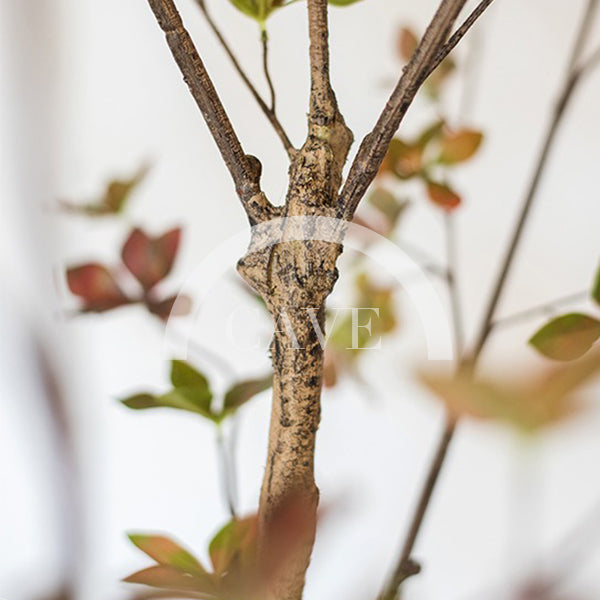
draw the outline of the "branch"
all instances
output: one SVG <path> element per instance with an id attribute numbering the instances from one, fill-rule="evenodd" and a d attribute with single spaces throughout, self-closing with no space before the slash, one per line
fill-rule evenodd
<path id="1" fill-rule="evenodd" d="M 232 177 L 238 194 L 247 213 L 252 221 L 261 220 L 272 211 L 272 207 L 260 189 L 260 164 L 256 158 L 246 155 L 236 134 L 200 57 L 189 34 L 185 28 L 173 0 L 147 0 L 159 24 L 165 35 L 173 56 L 205 120 Z"/>
<path id="2" fill-rule="evenodd" d="M 474 11 L 451 39 L 446 43 L 448 35 L 466 0 L 442 0 L 438 9 L 410 61 L 403 70 L 403 74 L 372 131 L 364 139 L 353 162 L 339 199 L 338 216 L 350 220 L 363 196 L 375 177 L 384 158 L 390 143 L 420 87 L 431 73 L 457 44 L 490 4 L 494 0 L 484 0 Z"/>
<path id="3" fill-rule="evenodd" d="M 353 134 L 346 125 L 343 117 L 339 110 L 334 92 L 330 82 L 328 28 L 328 0 L 308 0 L 308 17 L 310 46 L 309 53 L 311 79 L 310 102 L 308 121 L 309 135 L 304 148 L 308 151 L 319 154 L 324 161 L 323 165 L 327 172 L 319 175 L 328 180 L 327 190 L 328 202 L 333 204 L 337 198 L 342 180 L 342 172 L 348 153 L 353 141 Z"/>
<path id="4" fill-rule="evenodd" d="M 383 593 L 379 596 L 379 600 L 395 600 L 399 589 L 406 579 L 419 573 L 421 569 L 419 564 L 411 558 L 412 552 L 422 525 L 446 457 L 449 446 L 453 438 L 455 430 L 455 421 L 451 421 L 446 425 L 442 436 L 435 453 L 434 458 L 407 534 L 397 565 L 389 582 Z"/>
<path id="5" fill-rule="evenodd" d="M 550 302 L 535 306 L 499 319 L 492 321 L 492 328 L 502 327 L 512 325 L 545 314 L 552 314 L 555 310 L 561 306 L 583 301 L 591 295 L 588 289 L 580 292 L 559 298 Z"/>
<path id="6" fill-rule="evenodd" d="M 232 476 L 230 466 L 230 458 L 228 454 L 222 429 L 220 425 L 217 427 L 216 440 L 216 446 L 219 464 L 219 471 L 221 479 L 223 493 L 231 519 L 237 519 L 235 496 L 233 488 Z"/>
<path id="7" fill-rule="evenodd" d="M 274 102 L 270 108 L 260 94 L 243 69 L 238 59 L 213 19 L 207 8 L 204 0 L 195 0 L 204 16 L 205 19 L 224 50 L 230 59 L 234 68 L 269 121 L 282 143 L 289 157 L 293 155 L 294 149 L 293 145 L 277 116 L 276 117 Z M 268 82 L 270 86 L 273 85 Z"/>
<path id="8" fill-rule="evenodd" d="M 262 50 L 262 60 L 263 70 L 270 94 L 270 111 L 275 114 L 276 100 L 276 94 L 273 82 L 270 73 L 268 61 L 268 47 L 269 39 L 266 30 L 263 30 L 261 34 Z"/>
<path id="9" fill-rule="evenodd" d="M 586 42 L 590 32 L 589 22 L 595 12 L 598 5 L 598 0 L 589 0 L 588 4 L 577 35 L 568 69 L 552 120 L 546 133 L 538 159 L 524 199 L 517 223 L 510 240 L 508 248 L 490 298 L 479 334 L 476 340 L 471 356 L 466 362 L 475 363 L 478 359 L 491 333 L 496 312 L 511 268 L 533 205 L 537 197 L 540 183 L 548 165 L 548 160 L 555 143 L 558 131 L 574 93 L 582 79 L 582 75 L 590 71 L 578 68 L 581 52 Z"/>
<path id="10" fill-rule="evenodd" d="M 328 32 L 328 5 L 327 0 L 308 0 L 308 8 L 310 51 L 309 50 L 311 79 L 310 112 L 310 126 L 329 126 L 338 114 L 337 103 L 330 82 Z"/>
<path id="11" fill-rule="evenodd" d="M 427 79 L 432 73 L 450 53 L 459 43 L 479 18 L 487 9 L 492 4 L 493 0 L 482 0 L 479 4 L 464 22 L 450 38 L 446 44 L 442 47 L 434 59 L 430 66 L 426 71 L 425 79 Z"/>
<path id="12" fill-rule="evenodd" d="M 464 323 L 460 299 L 460 294 L 456 280 L 458 268 L 456 236 L 454 215 L 446 212 L 445 216 L 446 252 L 448 261 L 447 276 L 448 293 L 450 301 L 454 339 L 455 355 L 460 357 L 464 350 Z"/>
<path id="13" fill-rule="evenodd" d="M 575 41 L 575 46 L 556 109 L 545 138 L 527 193 L 500 272 L 496 281 L 479 335 L 470 356 L 463 356 L 461 366 L 475 367 L 492 330 L 497 307 L 533 204 L 539 189 L 539 184 L 548 164 L 548 159 L 555 142 L 557 133 L 578 83 L 582 80 L 582 75 L 590 71 L 576 66 L 580 59 L 580 54 L 589 33 L 589 18 L 594 13 L 599 0 L 589 0 L 587 9 Z M 410 524 L 408 534 L 391 581 L 380 600 L 394 600 L 401 584 L 414 573 L 414 562 L 411 556 L 447 456 L 456 431 L 457 421 L 447 414 L 446 423 Z"/>

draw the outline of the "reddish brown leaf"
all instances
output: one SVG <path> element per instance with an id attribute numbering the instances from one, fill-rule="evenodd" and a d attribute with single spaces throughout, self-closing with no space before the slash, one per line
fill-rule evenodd
<path id="1" fill-rule="evenodd" d="M 398 53 L 404 61 L 408 62 L 412 56 L 418 45 L 418 39 L 415 33 L 411 29 L 404 27 L 400 29 L 398 36 Z"/>
<path id="2" fill-rule="evenodd" d="M 181 295 L 169 297 L 163 300 L 155 301 L 151 300 L 147 300 L 146 305 L 149 311 L 163 320 L 167 320 L 170 316 L 185 316 L 191 311 L 192 305 L 191 299 L 187 295 L 179 294 Z"/>
<path id="3" fill-rule="evenodd" d="M 83 301 L 82 310 L 88 312 L 100 312 L 112 309 L 129 303 L 130 301 L 121 290 L 110 271 L 104 266 L 95 262 L 68 269 L 66 275 L 69 288 L 72 293 L 80 297 Z"/>
<path id="4" fill-rule="evenodd" d="M 439 162 L 450 165 L 462 162 L 468 160 L 476 153 L 480 146 L 483 139 L 483 134 L 478 131 L 467 129 L 463 129 L 455 132 L 446 132 L 442 140 L 440 149 Z"/>
<path id="5" fill-rule="evenodd" d="M 156 588 L 165 589 L 176 591 L 192 591 L 205 593 L 207 598 L 217 598 L 214 587 L 207 578 L 200 578 L 187 574 L 176 568 L 163 565 L 156 565 L 137 572 L 124 579 L 123 582 L 141 584 Z"/>
<path id="6" fill-rule="evenodd" d="M 336 362 L 336 358 L 335 353 L 326 349 L 324 359 L 323 382 L 324 387 L 329 388 L 335 387 L 338 381 L 338 368 Z"/>
<path id="7" fill-rule="evenodd" d="M 429 197 L 435 204 L 448 211 L 455 210 L 461 203 L 461 197 L 447 185 L 429 181 L 427 184 L 427 192 Z"/>
<path id="8" fill-rule="evenodd" d="M 168 275 L 172 268 L 178 250 L 181 233 L 181 229 L 177 228 L 169 231 L 160 237 L 154 238 L 149 236 L 137 227 L 131 233 L 124 245 L 122 251 L 122 260 L 129 270 L 147 292 Z"/>
<path id="9" fill-rule="evenodd" d="M 474 379 L 469 372 L 461 372 L 452 377 L 427 374 L 421 374 L 421 381 L 444 402 L 448 411 L 455 417 L 468 416 L 486 420 L 492 420 L 508 423 L 522 430 L 535 431 L 562 421 L 581 410 L 583 406 L 578 396 L 579 390 L 600 373 L 600 353 L 591 353 L 585 358 L 574 363 L 547 371 L 540 376 L 531 377 L 518 381 L 513 377 L 493 380 Z"/>

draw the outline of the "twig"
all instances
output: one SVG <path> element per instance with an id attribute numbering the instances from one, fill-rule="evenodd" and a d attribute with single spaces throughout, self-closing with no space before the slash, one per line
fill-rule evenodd
<path id="1" fill-rule="evenodd" d="M 418 263 L 425 271 L 445 281 L 448 281 L 448 269 L 442 265 L 425 250 L 410 242 L 404 240 L 394 241 L 403 251 L 409 255 L 411 259 Z"/>
<path id="2" fill-rule="evenodd" d="M 499 274 L 495 283 L 482 325 L 471 355 L 465 355 L 461 361 L 461 367 L 474 368 L 490 335 L 497 307 L 503 291 L 533 203 L 536 198 L 542 176 L 545 172 L 549 156 L 554 144 L 557 132 L 573 94 L 581 77 L 581 70 L 571 67 L 568 71 L 552 121 L 546 135 L 521 211 Z M 382 600 L 393 600 L 398 589 L 406 578 L 406 565 L 414 562 L 411 558 L 412 552 L 441 472 L 456 430 L 457 422 L 448 414 L 443 433 L 440 439 L 414 514 L 406 541 L 404 545 L 391 583 L 386 590 Z M 589 33 L 587 21 L 595 10 L 598 0 L 589 0 L 586 12 L 576 39 L 575 48 L 583 48 L 585 41 L 579 39 Z M 577 64 L 580 57 L 576 56 L 570 64 Z"/>
<path id="3" fill-rule="evenodd" d="M 586 74 L 590 70 L 597 66 L 600 61 L 600 48 L 598 48 L 582 63 L 578 69 L 580 76 Z"/>
<path id="4" fill-rule="evenodd" d="M 442 0 L 438 9 L 411 59 L 404 69 L 403 74 L 373 129 L 364 139 L 352 164 L 345 184 L 339 198 L 338 216 L 351 219 L 360 201 L 375 177 L 384 158 L 390 143 L 420 87 L 432 72 L 458 43 L 493 0 L 484 0 L 475 10 L 452 38 L 446 43 L 448 35 L 466 0 Z"/>
<path id="5" fill-rule="evenodd" d="M 399 589 L 405 580 L 420 572 L 420 566 L 411 557 L 413 549 L 425 517 L 449 447 L 454 435 L 455 427 L 455 421 L 446 424 L 440 441 L 437 448 L 426 480 L 418 502 L 396 567 L 388 584 L 378 600 L 395 600 Z"/>
<path id="6" fill-rule="evenodd" d="M 502 318 L 497 319 L 492 322 L 492 328 L 504 327 L 519 323 L 544 314 L 552 314 L 555 310 L 561 306 L 579 302 L 585 300 L 590 294 L 589 290 L 585 290 L 571 295 L 561 297 L 548 303 L 541 304 L 512 314 Z"/>
<path id="7" fill-rule="evenodd" d="M 263 30 L 261 33 L 262 53 L 262 58 L 263 70 L 270 92 L 270 110 L 274 115 L 276 106 L 276 94 L 273 82 L 270 74 L 268 60 L 268 43 L 269 43 L 267 31 Z"/>
<path id="8" fill-rule="evenodd" d="M 457 265 L 457 252 L 456 243 L 455 220 L 454 216 L 447 212 L 444 216 L 446 247 L 446 252 L 448 259 L 447 278 L 452 320 L 456 356 L 462 356 L 464 349 L 464 325 L 459 292 L 456 279 L 458 270 Z"/>
<path id="9" fill-rule="evenodd" d="M 260 165 L 257 160 L 245 153 L 221 102 L 211 80 L 175 5 L 173 0 L 147 0 L 166 38 L 171 52 L 183 75 L 184 79 L 202 114 L 236 186 L 236 190 L 248 215 L 254 222 L 269 218 L 273 210 L 272 206 L 261 192 L 260 185 Z"/>
<path id="10" fill-rule="evenodd" d="M 274 101 L 270 109 L 260 94 L 245 72 L 235 54 L 206 7 L 205 0 L 195 0 L 209 26 L 229 58 L 234 68 L 269 121 L 280 139 L 289 157 L 294 153 L 294 148 L 283 126 L 276 115 L 275 110 Z"/>
<path id="11" fill-rule="evenodd" d="M 533 205 L 538 193 L 539 185 L 546 170 L 550 154 L 555 142 L 558 131 L 577 86 L 582 79 L 582 71 L 575 66 L 579 60 L 579 55 L 589 33 L 589 20 L 595 11 L 599 0 L 589 0 L 588 5 L 577 36 L 573 53 L 565 81 L 551 122 L 546 134 L 523 204 L 504 259 L 490 298 L 479 334 L 476 340 L 469 362 L 473 363 L 477 360 L 489 338 L 496 311 L 518 248 Z"/>
<path id="12" fill-rule="evenodd" d="M 216 445 L 220 466 L 219 471 L 221 476 L 223 491 L 230 515 L 232 519 L 237 518 L 234 495 L 232 485 L 232 481 L 230 469 L 230 462 L 221 426 L 218 426 L 216 436 Z"/>
<path id="13" fill-rule="evenodd" d="M 450 38 L 446 44 L 442 47 L 425 73 L 424 78 L 429 77 L 432 73 L 450 53 L 460 42 L 475 23 L 489 7 L 494 0 L 482 0 L 469 16 Z"/>

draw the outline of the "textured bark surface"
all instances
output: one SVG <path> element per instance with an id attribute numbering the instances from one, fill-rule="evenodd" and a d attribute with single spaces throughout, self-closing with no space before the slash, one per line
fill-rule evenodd
<path id="1" fill-rule="evenodd" d="M 327 12 L 327 0 L 308 0 L 311 68 L 311 93 L 307 141 L 293 157 L 289 172 L 289 186 L 285 204 L 281 211 L 283 241 L 289 234 L 295 241 L 284 241 L 259 252 L 251 253 L 240 261 L 238 268 L 243 277 L 261 294 L 273 318 L 275 329 L 271 350 L 274 372 L 274 388 L 267 463 L 261 491 L 259 510 L 259 541 L 261 552 L 269 554 L 268 532 L 270 523 L 290 496 L 300 494 L 308 510 L 306 528 L 281 572 L 274 579 L 265 600 L 300 600 L 314 542 L 318 493 L 314 477 L 314 459 L 316 435 L 320 417 L 320 402 L 323 368 L 323 351 L 315 325 L 324 332 L 325 302 L 337 279 L 336 261 L 341 251 L 340 244 L 311 240 L 311 222 L 286 221 L 284 217 L 334 217 L 343 169 L 353 138 L 340 113 L 329 79 Z M 304 226 L 307 231 L 293 231 Z"/>
<path id="2" fill-rule="evenodd" d="M 267 462 L 260 498 L 259 525 L 262 552 L 269 553 L 269 544 L 266 534 L 270 522 L 289 498 L 299 493 L 312 513 L 307 520 L 307 527 L 287 565 L 274 580 L 266 598 L 281 600 L 297 600 L 301 597 L 314 539 L 318 492 L 314 478 L 314 458 L 316 434 L 320 416 L 320 401 L 323 367 L 323 352 L 318 333 L 324 331 L 325 302 L 337 279 L 336 261 L 341 251 L 339 244 L 309 239 L 312 235 L 311 221 L 299 222 L 284 217 L 307 216 L 334 216 L 333 202 L 337 196 L 343 163 L 352 138 L 342 121 L 335 118 L 333 138 L 338 145 L 334 148 L 328 138 L 329 130 L 322 126 L 318 137 L 310 133 L 305 145 L 294 158 L 290 172 L 290 182 L 286 203 L 281 212 L 281 238 L 291 237 L 294 241 L 283 241 L 260 251 L 251 252 L 238 263 L 238 270 L 263 298 L 272 316 L 275 330 L 271 350 L 274 373 L 273 399 Z"/>
<path id="3" fill-rule="evenodd" d="M 483 0 L 463 26 L 447 42 L 452 26 L 467 0 L 442 0 L 422 40 L 389 99 L 372 131 L 363 139 L 341 193 L 342 170 L 352 143 L 352 135 L 342 119 L 330 81 L 328 39 L 327 0 L 307 0 L 310 46 L 311 89 L 307 139 L 300 151 L 292 148 L 287 136 L 282 136 L 290 161 L 288 193 L 284 207 L 274 207 L 265 196 L 260 186 L 261 164 L 255 157 L 245 154 L 201 59 L 180 17 L 173 0 L 148 0 L 182 74 L 208 126 L 234 182 L 237 193 L 252 225 L 265 223 L 277 218 L 278 240 L 274 245 L 263 245 L 270 233 L 254 229 L 249 251 L 238 263 L 239 272 L 264 300 L 273 318 L 276 329 L 271 348 L 274 373 L 274 390 L 268 454 L 259 507 L 259 545 L 262 553 L 269 553 L 269 526 L 281 514 L 280 510 L 291 497 L 300 492 L 310 513 L 302 522 L 307 524 L 291 559 L 272 581 L 271 587 L 260 600 L 300 600 L 314 540 L 318 492 L 314 479 L 315 440 L 320 416 L 320 399 L 323 365 L 323 352 L 315 326 L 324 330 L 325 302 L 337 279 L 336 262 L 342 249 L 339 243 L 312 240 L 314 224 L 285 219 L 289 217 L 336 217 L 350 222 L 358 204 L 376 174 L 390 142 L 421 84 L 464 35 L 492 0 Z"/>

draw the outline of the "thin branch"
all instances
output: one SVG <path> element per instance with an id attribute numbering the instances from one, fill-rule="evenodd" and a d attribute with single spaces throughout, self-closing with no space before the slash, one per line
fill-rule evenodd
<path id="1" fill-rule="evenodd" d="M 444 57 L 454 46 L 446 49 L 446 54 L 442 55 L 448 35 L 466 0 L 442 0 L 438 9 L 411 59 L 404 69 L 403 74 L 373 129 L 364 139 L 352 164 L 346 181 L 339 198 L 338 216 L 351 219 L 360 201 L 375 177 L 391 141 L 423 82 Z M 460 37 L 478 18 L 478 14 L 473 18 L 468 18 L 469 23 Z"/>
<path id="2" fill-rule="evenodd" d="M 429 67 L 425 72 L 425 79 L 431 75 L 432 73 L 460 42 L 466 34 L 489 7 L 494 0 L 482 0 L 463 23 L 450 38 L 446 44 L 441 48 Z"/>
<path id="3" fill-rule="evenodd" d="M 216 438 L 216 444 L 219 463 L 219 471 L 221 476 L 223 492 L 225 499 L 231 518 L 233 519 L 237 518 L 230 466 L 230 459 L 228 454 L 222 429 L 219 425 L 217 429 Z"/>
<path id="4" fill-rule="evenodd" d="M 510 326 L 546 314 L 552 315 L 559 307 L 570 304 L 582 301 L 589 297 L 590 293 L 588 289 L 580 292 L 559 298 L 550 302 L 535 306 L 525 310 L 514 313 L 505 317 L 497 319 L 492 322 L 492 328 Z"/>
<path id="5" fill-rule="evenodd" d="M 550 125 L 548 129 L 530 182 L 524 199 L 520 213 L 498 276 L 495 283 L 473 351 L 468 361 L 472 363 L 476 362 L 489 338 L 492 329 L 495 316 L 511 268 L 533 205 L 538 195 L 539 186 L 547 167 L 549 158 L 555 143 L 558 131 L 574 93 L 582 79 L 582 71 L 576 67 L 580 57 L 580 53 L 585 44 L 590 31 L 588 20 L 595 11 L 599 0 L 589 0 L 586 11 L 576 38 L 574 49 L 567 74 Z"/>
<path id="6" fill-rule="evenodd" d="M 289 157 L 291 157 L 294 151 L 293 145 L 283 126 L 276 115 L 275 110 L 274 101 L 272 101 L 272 106 L 269 107 L 245 72 L 235 54 L 206 7 L 205 0 L 195 0 L 209 26 L 218 40 L 225 52 L 228 56 L 234 68 L 269 121 L 280 139 Z M 273 86 L 268 79 L 269 87 Z"/>
<path id="7" fill-rule="evenodd" d="M 450 444 L 453 438 L 455 430 L 455 421 L 446 424 L 434 456 L 433 461 L 416 507 L 397 565 L 390 580 L 383 593 L 379 596 L 379 600 L 395 600 L 401 586 L 405 580 L 420 572 L 420 566 L 411 557 L 413 549 L 428 509 Z"/>
<path id="8" fill-rule="evenodd" d="M 268 56 L 268 47 L 269 41 L 267 32 L 264 29 L 261 34 L 262 52 L 262 60 L 263 70 L 270 94 L 270 110 L 274 115 L 276 106 L 276 94 L 273 82 L 270 74 Z"/>
<path id="9" fill-rule="evenodd" d="M 411 242 L 404 240 L 398 240 L 394 242 L 407 254 L 423 269 L 432 275 L 439 278 L 443 281 L 448 281 L 448 272 L 447 268 L 439 263 L 430 253 Z"/>
<path id="10" fill-rule="evenodd" d="M 548 159 L 555 142 L 557 132 L 565 114 L 578 82 L 582 80 L 582 71 L 574 67 L 570 67 L 567 73 L 555 112 L 546 135 L 526 196 L 501 269 L 494 286 L 481 328 L 472 353 L 462 358 L 461 365 L 474 368 L 489 337 L 499 301 L 505 286 L 521 238 L 539 188 L 539 184 L 548 164 Z M 411 558 L 413 549 L 420 531 L 456 431 L 457 422 L 448 414 L 446 423 L 415 510 L 403 548 L 392 579 L 381 600 L 394 600 L 401 584 L 415 572 L 415 563 Z M 581 41 L 581 37 L 586 37 L 589 32 L 587 21 L 589 15 L 593 13 L 598 0 L 589 0 L 587 10 L 576 38 L 575 48 L 583 48 L 586 40 Z M 580 57 L 576 55 L 570 65 L 577 64 Z"/>
<path id="11" fill-rule="evenodd" d="M 456 356 L 462 356 L 464 349 L 464 324 L 460 299 L 460 294 L 456 280 L 458 271 L 457 264 L 457 250 L 455 224 L 455 216 L 447 212 L 444 216 L 446 244 L 446 252 L 448 260 L 447 277 L 448 289 L 452 318 L 455 352 Z"/>
<path id="12" fill-rule="evenodd" d="M 579 66 L 578 71 L 580 76 L 585 74 L 596 67 L 600 61 L 600 48 L 598 48 Z"/>
<path id="13" fill-rule="evenodd" d="M 245 153 L 221 102 L 211 80 L 175 5 L 173 0 L 147 0 L 159 24 L 165 35 L 173 56 L 204 118 L 235 184 L 236 190 L 251 220 L 259 220 L 271 211 L 272 207 L 260 190 L 260 165 L 257 159 Z"/>

